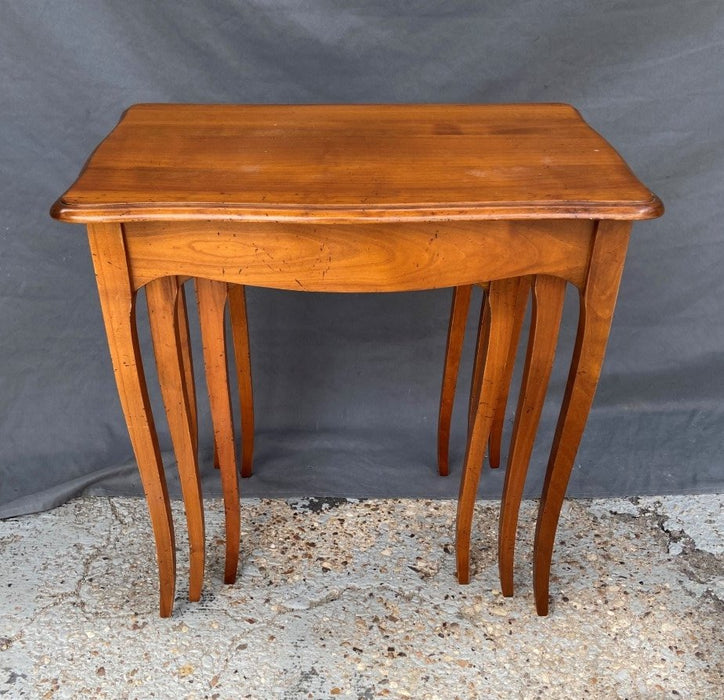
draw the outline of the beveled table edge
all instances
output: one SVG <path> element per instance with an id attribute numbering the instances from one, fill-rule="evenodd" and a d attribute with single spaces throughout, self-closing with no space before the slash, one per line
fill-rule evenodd
<path id="1" fill-rule="evenodd" d="M 204 202 L 157 202 L 126 204 L 72 204 L 60 197 L 49 210 L 52 218 L 71 223 L 89 223 L 162 220 L 175 221 L 193 220 L 286 223 L 361 223 L 486 220 L 577 219 L 640 220 L 657 218 L 664 213 L 663 202 L 652 192 L 649 200 L 638 202 L 589 202 L 585 201 L 531 202 L 460 203 L 453 206 L 419 205 L 412 206 L 400 205 L 375 206 L 333 205 L 270 205 L 266 206 Z"/>

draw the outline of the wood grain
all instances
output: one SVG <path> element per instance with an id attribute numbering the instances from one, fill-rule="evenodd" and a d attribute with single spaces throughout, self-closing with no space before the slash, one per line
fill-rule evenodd
<path id="1" fill-rule="evenodd" d="M 462 353 L 465 329 L 472 290 L 471 284 L 453 288 L 452 304 L 448 330 L 439 409 L 437 453 L 438 461 L 438 471 L 441 476 L 447 476 L 449 472 L 449 444 L 452 415 L 460 361 Z"/>
<path id="2" fill-rule="evenodd" d="M 88 235 L 100 300 L 118 392 L 144 489 L 155 539 L 158 564 L 160 600 L 160 616 L 169 617 L 173 607 L 176 575 L 175 538 L 166 481 L 145 380 L 135 321 L 135 306 L 136 298 L 129 279 L 122 227 L 117 224 L 88 225 Z"/>
<path id="3" fill-rule="evenodd" d="M 558 221 L 486 221 L 459 223 L 324 225 L 210 222 L 138 222 L 124 225 L 133 281 L 137 288 L 157 277 L 174 274 L 255 286 L 301 291 L 360 292 L 409 291 L 476 284 L 485 281 L 536 273 L 562 277 L 579 286 L 583 283 L 589 256 L 593 222 L 585 220 L 562 220 Z"/>
<path id="4" fill-rule="evenodd" d="M 248 321 L 246 302 L 246 292 L 243 285 L 229 285 L 228 294 L 237 381 L 239 396 L 241 419 L 241 473 L 242 477 L 251 477 L 253 469 L 254 429 L 254 408 Z"/>
<path id="5" fill-rule="evenodd" d="M 503 374 L 490 433 L 488 453 L 489 457 L 490 468 L 499 468 L 501 461 L 501 449 L 508 398 L 511 385 L 521 330 L 523 325 L 531 287 L 531 276 L 522 277 L 518 290 L 513 311 L 514 315 L 508 353 Z"/>
<path id="6" fill-rule="evenodd" d="M 501 589 L 504 596 L 512 596 L 514 587 L 513 578 L 514 554 L 519 510 L 530 459 L 553 365 L 565 293 L 565 280 L 546 276 L 537 276 L 533 285 L 533 300 L 530 329 L 525 362 L 508 458 L 499 520 L 498 557 Z"/>
<path id="7" fill-rule="evenodd" d="M 553 546 L 560 512 L 570 475 L 592 402 L 600 374 L 625 258 L 631 225 L 626 222 L 599 222 L 592 250 L 589 275 L 584 289 L 580 295 L 580 311 L 578 329 L 569 375 L 544 481 L 536 528 L 534 551 L 534 593 L 538 615 L 548 614 L 549 598 L 549 577 Z"/>
<path id="8" fill-rule="evenodd" d="M 581 292 L 581 317 L 571 371 L 549 462 L 536 531 L 534 583 L 537 609 L 543 615 L 548 610 L 548 574 L 561 504 L 600 371 L 632 220 L 658 217 L 664 210 L 658 198 L 639 182 L 613 148 L 568 105 L 147 105 L 132 106 L 92 155 L 76 181 L 50 211 L 60 220 L 89 223 L 89 238 L 116 381 L 149 506 L 158 555 L 161 615 L 170 615 L 176 581 L 173 526 L 136 336 L 135 292 L 149 283 L 161 294 L 164 277 L 200 277 L 197 286 L 208 384 L 225 501 L 227 540 L 225 581 L 234 581 L 238 564 L 239 502 L 224 336 L 224 312 L 228 284 L 326 292 L 379 292 L 460 287 L 491 282 L 480 326 L 470 425 L 456 524 L 459 581 L 469 580 L 470 530 L 483 453 L 493 428 L 492 459 L 497 461 L 506 366 L 511 367 L 511 338 L 516 334 L 516 300 L 522 277 L 533 275 L 571 282 Z M 175 295 L 176 330 L 163 333 L 164 354 L 175 374 L 177 410 L 186 441 L 183 451 L 198 447 L 193 376 L 183 295 Z M 242 415 L 244 470 L 251 470 L 253 412 Z M 237 343 L 242 390 L 251 401 L 251 377 L 243 340 Z M 552 315 L 533 341 L 550 348 Z M 168 329 L 170 289 L 160 301 Z M 518 453 L 525 453 L 527 436 L 520 435 Z M 246 315 L 238 296 L 234 314 Z M 507 518 L 506 543 L 514 520 Z"/>
<path id="9" fill-rule="evenodd" d="M 189 384 L 193 384 L 193 375 L 188 375 L 191 365 L 184 305 L 181 299 L 178 277 L 165 277 L 153 281 L 146 286 L 146 294 L 150 326 L 160 387 L 177 464 L 184 502 L 189 539 L 190 561 L 189 600 L 197 601 L 201 598 L 205 561 L 205 532 L 203 502 L 197 456 L 196 423 L 191 410 L 192 403 L 188 395 Z"/>
<path id="10" fill-rule="evenodd" d="M 195 378 L 193 364 L 188 316 L 188 310 L 185 289 L 185 280 L 179 277 L 179 287 L 177 297 L 177 307 L 176 311 L 178 338 L 183 369 L 185 394 L 188 404 L 188 410 L 193 440 L 194 453 L 198 455 L 198 416 L 196 395 Z"/>
<path id="11" fill-rule="evenodd" d="M 225 310 L 227 295 L 226 284 L 204 279 L 196 279 L 196 290 L 203 349 L 205 370 L 216 449 L 218 454 L 224 503 L 226 536 L 225 583 L 234 583 L 237 574 L 240 543 L 240 512 L 238 478 L 235 450 L 234 428 L 230 394 L 226 345 Z"/>
<path id="12" fill-rule="evenodd" d="M 479 401 L 484 369 L 486 362 L 487 345 L 489 338 L 491 315 L 490 303 L 487 297 L 490 288 L 486 286 L 483 291 L 483 298 L 478 323 L 474 356 L 468 404 L 468 435 L 472 431 Z"/>
<path id="13" fill-rule="evenodd" d="M 117 126 L 92 155 L 77 182 L 54 204 L 53 217 L 76 222 L 141 220 L 332 221 L 342 222 L 554 218 L 616 218 L 630 220 L 660 215 L 661 202 L 638 181 L 614 149 L 586 123 L 574 108 L 560 104 L 470 105 L 308 105 L 302 106 L 141 104 L 128 109 Z"/>
<path id="14" fill-rule="evenodd" d="M 520 278 L 491 281 L 485 305 L 490 321 L 480 325 L 482 335 L 479 339 L 477 353 L 485 355 L 484 365 L 478 379 L 479 387 L 474 388 L 476 399 L 473 423 L 469 433 L 458 502 L 456 529 L 456 553 L 458 582 L 465 584 L 470 580 L 470 545 L 473 514 L 482 462 L 496 406 L 514 323 L 515 305 L 520 283 Z"/>
<path id="15" fill-rule="evenodd" d="M 441 475 L 447 475 L 449 470 L 449 440 L 452 411 L 470 299 L 470 291 L 473 287 L 456 287 L 454 292 L 448 332 L 438 425 L 438 470 Z M 507 402 L 521 328 L 524 320 L 530 286 L 529 277 L 523 277 L 516 300 L 508 355 L 498 397 L 489 440 L 489 463 L 492 468 L 499 468 L 502 439 Z M 485 360 L 485 354 L 476 350 L 471 382 L 468 411 L 468 429 L 471 429 L 478 397 L 475 390 L 480 384 L 480 376 Z M 482 324 L 490 323 L 483 297 L 477 338 L 486 337 L 486 332 L 481 328 Z M 483 294 L 486 294 L 487 284 L 483 284 Z"/>

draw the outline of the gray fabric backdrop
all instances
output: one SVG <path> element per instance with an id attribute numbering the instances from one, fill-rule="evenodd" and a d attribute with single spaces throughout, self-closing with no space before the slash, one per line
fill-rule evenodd
<path id="1" fill-rule="evenodd" d="M 141 493 L 111 373 L 84 229 L 50 221 L 47 208 L 75 177 L 88 154 L 130 104 L 143 101 L 222 102 L 464 102 L 569 101 L 617 147 L 643 181 L 666 201 L 665 218 L 636 225 L 604 373 L 568 493 L 575 496 L 716 491 L 723 485 L 724 371 L 724 232 L 724 4 L 721 0 L 418 2 L 248 1 L 6 0 L 0 4 L 0 167 L 3 198 L 0 231 L 0 517 L 51 507 L 85 488 L 104 493 Z M 464 439 L 463 400 L 457 407 L 451 478 L 437 478 L 434 465 L 436 413 L 450 291 L 378 296 L 319 295 L 251 289 L 249 294 L 258 430 L 255 477 L 243 483 L 245 495 L 455 495 Z M 576 309 L 567 304 L 564 339 L 526 493 L 537 496 L 570 352 Z M 210 443 L 207 406 L 201 404 L 202 452 L 207 493 L 218 493 L 216 473 L 209 469 Z M 498 496 L 503 474 L 486 472 L 480 495 Z M 159 421 L 163 450 L 169 449 L 166 427 Z M 143 344 L 148 349 L 148 335 L 141 318 Z"/>

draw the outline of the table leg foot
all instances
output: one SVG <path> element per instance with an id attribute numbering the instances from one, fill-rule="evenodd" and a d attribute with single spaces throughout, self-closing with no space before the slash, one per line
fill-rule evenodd
<path id="1" fill-rule="evenodd" d="M 501 590 L 504 596 L 512 596 L 514 588 L 513 579 L 515 543 L 519 511 L 530 458 L 553 364 L 565 294 L 566 283 L 563 279 L 546 276 L 537 276 L 533 285 L 533 302 L 528 345 L 507 465 L 499 521 L 498 559 Z"/>
<path id="2" fill-rule="evenodd" d="M 225 583 L 232 583 L 236 580 L 240 543 L 240 514 L 239 493 L 235 452 L 233 420 L 229 387 L 225 324 L 225 308 L 227 296 L 227 283 L 196 278 L 196 289 L 207 385 L 208 389 L 215 444 L 219 460 L 224 502 L 226 535 Z"/>
<path id="3" fill-rule="evenodd" d="M 574 461 L 590 409 L 600 374 L 619 286 L 630 230 L 629 222 L 607 221 L 598 223 L 594 237 L 588 275 L 580 295 L 580 311 L 578 328 L 571 366 L 545 477 L 537 521 L 534 549 L 534 596 L 538 615 L 547 615 L 549 602 L 549 578 L 553 546 L 561 508 Z"/>
<path id="4" fill-rule="evenodd" d="M 197 457 L 196 442 L 196 402 L 189 395 L 193 379 L 185 303 L 180 300 L 182 294 L 177 277 L 165 277 L 151 281 L 146 287 L 146 293 L 150 325 L 161 391 L 177 462 L 184 502 L 189 539 L 190 563 L 189 600 L 197 601 L 201 598 L 205 561 L 205 533 L 203 503 Z"/>
<path id="5" fill-rule="evenodd" d="M 466 322 L 470 303 L 472 288 L 471 284 L 453 288 L 453 297 L 447 339 L 445 360 L 440 400 L 438 426 L 438 471 L 441 476 L 447 476 L 449 472 L 449 448 L 450 428 L 460 361 L 462 353 Z"/>
<path id="6" fill-rule="evenodd" d="M 476 354 L 476 384 L 471 392 L 474 402 L 458 502 L 456 530 L 457 579 L 462 583 L 469 581 L 470 541 L 473 514 L 484 453 L 488 439 L 509 347 L 514 319 L 515 302 L 520 282 L 519 278 L 491 281 L 481 316 Z"/>
<path id="7" fill-rule="evenodd" d="M 239 394 L 241 417 L 241 477 L 251 477 L 253 470 L 254 429 L 254 410 L 248 323 L 245 289 L 243 285 L 232 284 L 228 286 L 228 293 L 237 380 Z"/>
<path id="8" fill-rule="evenodd" d="M 160 616 L 169 617 L 173 608 L 176 574 L 175 543 L 173 524 L 163 465 L 161 460 L 152 413 L 148 396 L 136 328 L 135 304 L 136 294 L 131 285 L 122 228 L 119 224 L 94 224 L 88 226 L 89 241 L 98 287 L 100 301 L 118 392 L 145 493 L 155 540 L 159 574 Z"/>

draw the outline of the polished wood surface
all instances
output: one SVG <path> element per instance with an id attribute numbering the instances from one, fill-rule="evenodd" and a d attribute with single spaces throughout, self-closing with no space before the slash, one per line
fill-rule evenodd
<path id="1" fill-rule="evenodd" d="M 629 222 L 600 221 L 597 226 L 592 246 L 588 278 L 579 296 L 580 305 L 578 330 L 566 388 L 546 472 L 537 522 L 534 547 L 534 592 L 537 611 L 541 615 L 547 615 L 549 603 L 549 576 L 554 540 L 561 508 L 571 472 L 599 379 L 628 244 L 631 226 Z"/>
<path id="2" fill-rule="evenodd" d="M 177 297 L 177 303 L 176 316 L 178 324 L 176 332 L 179 340 L 181 357 L 183 368 L 185 391 L 184 395 L 187 401 L 189 416 L 189 421 L 192 433 L 194 451 L 197 455 L 198 447 L 198 418 L 193 361 L 191 350 L 191 340 L 188 317 L 188 313 L 184 281 L 181 277 L 176 279 L 180 282 Z"/>
<path id="3" fill-rule="evenodd" d="M 456 529 L 457 553 L 457 575 L 460 583 L 468 583 L 470 578 L 470 545 L 473 514 L 483 458 L 497 406 L 515 322 L 516 303 L 521 283 L 521 278 L 510 278 L 491 282 L 485 301 L 483 314 L 490 319 L 481 323 L 476 355 L 484 358 L 480 370 L 479 381 L 473 392 L 474 407 L 472 424 L 469 431 L 458 502 Z"/>
<path id="4" fill-rule="evenodd" d="M 52 216 L 67 221 L 86 223 L 118 389 L 148 502 L 157 549 L 162 616 L 171 613 L 175 582 L 173 525 L 135 330 L 136 293 L 150 284 L 152 308 L 162 315 L 153 321 L 171 419 L 183 429 L 182 455 L 198 444 L 190 348 L 179 278 L 195 278 L 216 447 L 223 485 L 227 532 L 225 581 L 236 578 L 239 544 L 239 497 L 224 329 L 225 304 L 231 293 L 237 317 L 246 316 L 237 284 L 306 291 L 377 292 L 488 285 L 479 332 L 471 397 L 470 426 L 458 504 L 456 557 L 459 582 L 469 581 L 472 520 L 483 456 L 492 430 L 500 431 L 515 340 L 530 279 L 536 277 L 536 320 L 529 344 L 527 377 L 519 403 L 532 413 L 514 429 L 500 540 L 501 576 L 509 593 L 518 504 L 530 446 L 545 392 L 533 382 L 545 383 L 553 354 L 563 286 L 568 282 L 580 290 L 579 333 L 546 475 L 535 536 L 534 582 L 537 611 L 547 613 L 550 564 L 560 509 L 601 368 L 632 221 L 661 215 L 662 203 L 637 180 L 617 153 L 567 105 L 228 106 L 224 105 L 138 105 L 128 110 L 115 130 L 94 152 L 75 184 L 53 205 Z M 237 338 L 241 389 L 252 403 L 247 341 Z M 192 561 L 192 596 L 197 594 L 201 558 Z M 186 513 L 194 513 L 199 496 L 190 490 Z M 193 462 L 176 456 L 186 475 L 192 474 Z M 495 436 L 490 447 L 495 462 L 500 441 Z M 242 452 L 250 456 L 253 443 L 243 442 Z M 200 533 L 198 515 L 188 526 Z M 177 306 L 175 323 L 170 323 L 172 302 Z"/>
<path id="5" fill-rule="evenodd" d="M 504 596 L 513 596 L 513 564 L 519 511 L 529 463 L 553 365 L 566 287 L 565 281 L 559 278 L 538 275 L 533 284 L 533 302 L 528 343 L 505 477 L 499 523 L 498 555 L 501 590 Z"/>
<path id="6" fill-rule="evenodd" d="M 234 353 L 241 417 L 241 476 L 247 478 L 252 475 L 253 467 L 254 432 L 254 414 L 253 391 L 251 368 L 251 359 L 245 287 L 240 285 L 230 285 L 228 289 L 228 295 Z"/>
<path id="7" fill-rule="evenodd" d="M 130 282 L 122 230 L 118 224 L 101 224 L 88 225 L 88 236 L 113 368 L 119 396 L 144 489 L 155 539 L 159 574 L 160 614 L 164 618 L 171 615 L 174 600 L 176 573 L 175 537 L 165 476 L 146 385 L 136 328 L 135 295 Z"/>
<path id="8" fill-rule="evenodd" d="M 226 548 L 224 582 L 234 583 L 237 575 L 240 543 L 240 523 L 238 473 L 236 457 L 233 418 L 229 385 L 228 362 L 226 347 L 225 311 L 227 298 L 227 288 L 224 283 L 200 278 L 196 278 L 196 291 L 207 385 L 214 438 L 220 468 L 224 505 L 226 537 Z"/>
<path id="9" fill-rule="evenodd" d="M 329 221 L 431 221 L 539 218 L 618 218 L 628 220 L 658 216 L 662 205 L 635 177 L 617 153 L 569 105 L 307 105 L 301 106 L 140 104 L 128 109 L 116 128 L 96 150 L 76 183 L 61 198 L 52 213 L 59 218 L 74 222 L 144 220 Z"/>
<path id="10" fill-rule="evenodd" d="M 471 298 L 472 284 L 453 288 L 452 303 L 448 332 L 439 409 L 438 426 L 438 471 L 441 476 L 447 476 L 449 472 L 449 445 L 452 415 L 460 361 L 462 353 L 466 322 Z"/>
<path id="11" fill-rule="evenodd" d="M 518 345 L 530 293 L 531 280 L 529 276 L 521 279 L 514 305 L 513 314 L 513 321 L 508 353 L 501 381 L 501 385 L 495 409 L 490 432 L 489 445 L 489 461 L 491 468 L 499 468 L 501 461 L 501 450 L 509 391 L 512 380 Z"/>
<path id="12" fill-rule="evenodd" d="M 450 428 L 460 357 L 462 353 L 467 315 L 470 300 L 469 287 L 458 287 L 453 290 L 453 303 L 449 323 L 438 423 L 438 470 L 441 475 L 447 475 L 449 470 L 449 444 Z M 520 287 L 516 299 L 508 356 L 490 431 L 489 444 L 489 463 L 492 468 L 499 467 L 508 396 L 514 368 L 516 352 L 525 315 L 530 284 L 525 277 Z M 472 429 L 478 390 L 485 355 L 477 347 L 471 380 L 471 387 L 468 410 L 468 430 Z M 490 322 L 483 299 L 479 322 L 477 338 L 486 337 L 482 326 Z M 488 285 L 481 285 L 486 289 Z"/>
<path id="13" fill-rule="evenodd" d="M 189 600 L 196 601 L 200 600 L 205 564 L 205 531 L 203 501 L 197 457 L 197 435 L 195 400 L 189 398 L 189 389 L 193 382 L 191 371 L 185 303 L 180 299 L 181 291 L 178 277 L 164 277 L 153 281 L 146 286 L 146 293 L 150 327 L 160 386 L 179 474 L 185 508 L 189 540 L 190 562 Z"/>
<path id="14" fill-rule="evenodd" d="M 482 341 L 487 340 L 489 334 L 490 320 L 490 305 L 484 295 L 481 307 L 477 328 L 476 341 L 469 396 L 468 409 L 468 434 L 471 433 L 476 414 L 480 391 L 482 384 L 483 371 L 486 358 L 486 346 Z M 484 294 L 488 294 L 488 289 L 486 286 Z"/>
<path id="15" fill-rule="evenodd" d="M 408 291 L 476 284 L 482 281 L 529 274 L 533 264 L 540 273 L 561 277 L 579 286 L 584 282 L 590 253 L 588 239 L 595 225 L 591 220 L 450 222 L 444 225 L 435 222 L 387 224 L 329 224 L 325 225 L 215 222 L 131 222 L 123 224 L 133 285 L 137 289 L 159 276 L 179 274 L 235 283 L 296 291 L 363 292 Z"/>

